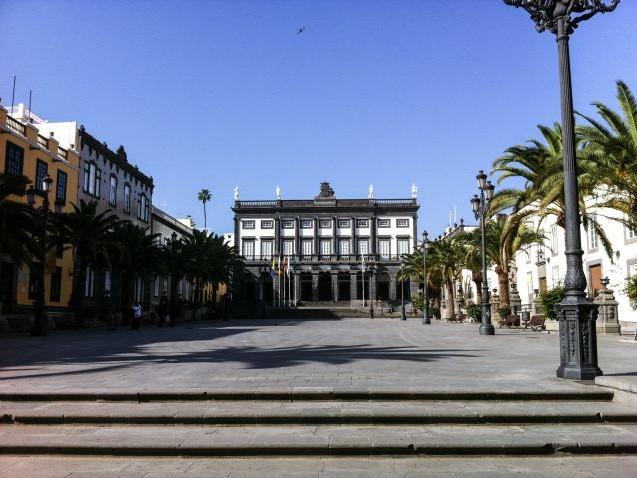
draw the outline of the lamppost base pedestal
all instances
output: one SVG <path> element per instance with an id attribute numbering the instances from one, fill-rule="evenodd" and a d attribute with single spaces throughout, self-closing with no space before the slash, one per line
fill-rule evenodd
<path id="1" fill-rule="evenodd" d="M 492 324 L 481 324 L 479 328 L 479 334 L 482 335 L 495 335 L 495 330 Z"/>
<path id="2" fill-rule="evenodd" d="M 556 307 L 556 314 L 559 321 L 560 353 L 560 365 L 556 371 L 556 377 L 571 380 L 592 380 L 597 376 L 603 375 L 602 370 L 598 367 L 597 352 L 596 323 L 598 312 L 597 306 L 586 297 L 577 295 L 568 295 Z"/>
<path id="3" fill-rule="evenodd" d="M 432 323 L 430 318 L 426 318 L 424 319 L 423 320 L 423 324 L 427 325 Z"/>

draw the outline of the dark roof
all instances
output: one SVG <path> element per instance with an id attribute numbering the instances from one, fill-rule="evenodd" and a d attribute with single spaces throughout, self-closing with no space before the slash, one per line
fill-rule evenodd
<path id="1" fill-rule="evenodd" d="M 152 189 L 154 188 L 153 180 L 152 176 L 148 176 L 141 172 L 138 167 L 131 164 L 127 160 L 127 156 L 123 146 L 118 147 L 117 153 L 109 149 L 106 144 L 99 141 L 85 130 L 83 125 L 79 127 L 79 132 L 81 145 L 85 145 L 89 147 L 89 149 L 95 150 L 101 155 L 105 157 L 114 164 L 125 171 L 143 184 Z"/>
<path id="2" fill-rule="evenodd" d="M 419 206 L 416 199 L 330 199 L 317 197 L 316 199 L 300 200 L 267 200 L 245 201 L 236 201 L 232 209 L 234 213 L 263 213 L 267 211 L 291 213 L 293 211 L 299 211 L 304 210 L 308 213 L 310 210 L 319 211 L 354 210 L 355 211 L 374 211 L 417 212 Z"/>

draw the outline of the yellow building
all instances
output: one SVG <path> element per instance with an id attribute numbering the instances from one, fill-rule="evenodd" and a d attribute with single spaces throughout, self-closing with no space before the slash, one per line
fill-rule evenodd
<path id="1" fill-rule="evenodd" d="M 47 137 L 40 135 L 37 127 L 26 118 L 16 119 L 4 108 L 0 106 L 0 170 L 6 174 L 23 175 L 30 179 L 37 192 L 35 207 L 40 207 L 43 201 L 42 184 L 43 180 L 48 174 L 52 181 L 49 199 L 52 212 L 72 212 L 72 203 L 77 203 L 80 157 L 73 147 L 67 149 L 61 148 L 53 135 Z M 26 311 L 33 303 L 36 290 L 36 279 L 25 265 L 18 268 L 7 258 L 0 255 L 0 301 L 5 312 L 15 312 Z M 49 252 L 45 272 L 45 299 L 48 311 L 66 310 L 71 295 L 73 263 L 71 249 L 55 248 Z M 26 203 L 26 196 L 15 196 L 9 199 Z"/>

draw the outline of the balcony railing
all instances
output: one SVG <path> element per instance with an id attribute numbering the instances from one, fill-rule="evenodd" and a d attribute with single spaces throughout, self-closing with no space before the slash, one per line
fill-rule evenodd
<path id="1" fill-rule="evenodd" d="M 259 200 L 235 201 L 235 208 L 272 208 L 276 207 L 291 208 L 303 208 L 312 207 L 321 208 L 325 207 L 325 202 L 321 200 L 304 199 L 306 200 Z M 417 204 L 416 199 L 333 199 L 330 205 L 346 208 L 356 207 L 385 206 L 413 206 Z"/>
<path id="2" fill-rule="evenodd" d="M 15 132 L 24 136 L 26 136 L 26 129 L 25 125 L 21 123 L 17 120 L 11 116 L 7 116 L 6 121 L 6 126 L 11 130 Z"/>
<path id="3" fill-rule="evenodd" d="M 61 147 L 58 147 L 58 156 L 63 160 L 67 161 L 68 159 L 68 155 L 67 150 Z"/>
<path id="4" fill-rule="evenodd" d="M 283 259 L 287 262 L 288 257 L 291 264 L 297 264 L 301 263 L 308 264 L 362 264 L 362 256 L 366 264 L 377 262 L 400 262 L 404 255 L 402 254 L 366 254 L 362 255 L 346 254 L 308 254 L 278 255 L 267 254 L 263 255 L 254 255 L 244 256 L 247 263 L 261 263 L 272 264 L 273 258 L 278 265 L 279 258 Z"/>
<path id="5" fill-rule="evenodd" d="M 49 143 L 48 139 L 40 135 L 38 135 L 37 138 L 38 145 L 44 149 L 49 149 Z"/>

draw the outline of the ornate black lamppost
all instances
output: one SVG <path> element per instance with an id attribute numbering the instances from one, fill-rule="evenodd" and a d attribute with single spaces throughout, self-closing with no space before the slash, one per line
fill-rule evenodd
<path id="1" fill-rule="evenodd" d="M 369 272 L 369 292 L 370 298 L 369 317 L 374 320 L 374 313 L 373 301 L 371 298 L 372 281 L 373 275 L 375 271 L 375 265 L 371 262 L 368 268 Z M 364 276 L 363 278 L 363 293 L 364 291 Z"/>
<path id="2" fill-rule="evenodd" d="M 431 320 L 428 313 L 428 288 L 427 265 L 427 257 L 428 251 L 431 245 L 429 240 L 427 231 L 424 231 L 422 243 L 423 247 L 423 270 L 424 276 L 423 299 L 423 324 L 431 324 Z"/>
<path id="3" fill-rule="evenodd" d="M 479 330 L 480 335 L 494 335 L 495 331 L 491 321 L 491 317 L 488 286 L 487 281 L 487 265 L 486 242 L 485 232 L 489 201 L 493 198 L 495 188 L 491 182 L 487 181 L 487 177 L 481 169 L 476 177 L 478 183 L 478 187 L 480 191 L 480 195 L 474 195 L 471 201 L 472 207 L 476 220 L 480 219 L 481 237 L 482 273 L 483 277 L 482 288 L 482 311 L 481 324 Z"/>
<path id="4" fill-rule="evenodd" d="M 41 336 L 46 335 L 45 289 L 46 262 L 47 248 L 47 233 L 49 217 L 49 193 L 52 187 L 53 179 L 47 174 L 40 186 L 43 197 L 42 206 L 37 210 L 41 220 L 40 241 L 38 252 L 39 267 L 37 269 L 37 288 L 35 298 L 33 305 L 34 320 L 31 330 L 31 335 L 36 336 Z M 35 207 L 36 197 L 36 190 L 32 185 L 27 191 L 27 202 L 32 208 Z"/>
<path id="5" fill-rule="evenodd" d="M 580 229 L 579 201 L 575 147 L 575 140 L 569 42 L 569 38 L 580 23 L 591 18 L 598 13 L 605 13 L 613 11 L 621 0 L 504 0 L 506 4 L 522 8 L 529 13 L 539 33 L 547 30 L 556 35 L 558 46 L 562 120 L 565 205 L 566 254 L 567 268 L 564 283 L 567 297 L 555 308 L 560 324 L 560 365 L 556 372 L 558 377 L 579 380 L 592 379 L 602 373 L 597 364 L 596 324 L 597 310 L 591 300 L 586 297 L 586 279 L 583 268 Z"/>
<path id="6" fill-rule="evenodd" d="M 406 317 L 405 309 L 404 296 L 404 259 L 401 259 L 401 271 L 400 269 L 401 278 L 401 320 L 407 320 Z"/>

